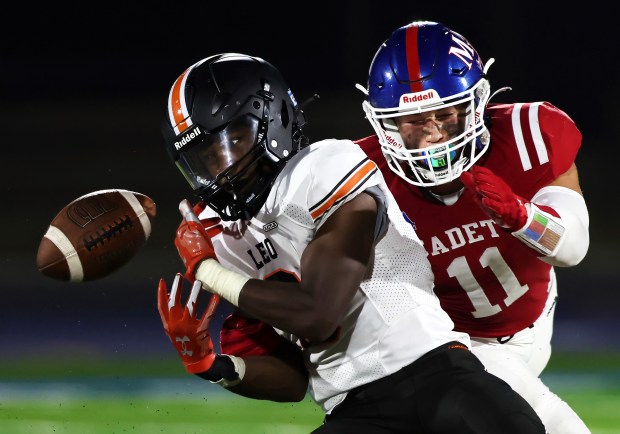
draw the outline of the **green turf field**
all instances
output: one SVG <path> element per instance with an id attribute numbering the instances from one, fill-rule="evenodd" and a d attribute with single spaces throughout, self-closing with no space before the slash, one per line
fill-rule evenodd
<path id="1" fill-rule="evenodd" d="M 319 409 L 308 400 L 295 404 L 280 404 L 236 398 L 226 398 L 219 396 L 211 399 L 203 396 L 194 399 L 182 398 L 135 398 L 121 396 L 114 398 L 89 398 L 83 397 L 71 399 L 16 401 L 3 402 L 0 408 L 0 432 L 8 434 L 57 434 L 160 433 L 173 434 L 180 433 L 249 434 L 259 433 L 276 434 L 307 434 L 320 423 L 322 415 Z M 620 390 L 602 392 L 581 390 L 577 392 L 566 392 L 562 395 L 582 417 L 594 434 L 620 433 Z"/>
<path id="2" fill-rule="evenodd" d="M 257 433 L 290 434 L 306 434 L 321 423 L 321 412 L 310 400 L 297 404 L 280 404 L 236 398 L 214 398 L 197 397 L 193 399 L 183 398 L 139 398 L 120 397 L 116 398 L 82 398 L 54 401 L 33 401 L 3 403 L 0 409 L 0 432 L 19 434 L 70 434 L 149 433 L 160 433 L 170 434 L 183 433 L 246 434 Z"/>
<path id="3" fill-rule="evenodd" d="M 0 432 L 8 434 L 43 434 L 164 433 L 168 434 L 183 433 L 248 434 L 260 433 L 275 434 L 307 434 L 321 422 L 321 411 L 309 400 L 296 404 L 280 404 L 236 398 L 218 398 L 211 399 L 203 397 L 174 399 L 117 397 L 113 398 L 81 398 L 73 399 L 17 401 L 3 402 L 0 408 Z M 620 390 L 606 392 L 594 391 L 564 392 L 564 397 L 581 416 L 594 434 L 620 433 Z"/>
<path id="4" fill-rule="evenodd" d="M 206 382 L 184 375 L 175 359 L 155 361 L 151 363 L 132 361 L 61 361 L 55 358 L 44 368 L 35 363 L 0 363 L 0 434 L 15 434 L 164 433 L 168 434 L 183 433 L 250 434 L 254 433 L 285 434 L 309 433 L 321 422 L 322 413 L 309 399 L 297 404 L 281 404 L 240 398 Z M 578 412 L 594 434 L 620 434 L 620 356 L 555 355 L 545 374 L 546 383 Z"/>

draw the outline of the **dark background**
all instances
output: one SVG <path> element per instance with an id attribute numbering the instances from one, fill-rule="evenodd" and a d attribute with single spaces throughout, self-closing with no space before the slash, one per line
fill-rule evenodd
<path id="1" fill-rule="evenodd" d="M 372 133 L 361 109 L 362 95 L 353 84 L 365 82 L 369 64 L 380 43 L 395 29 L 415 19 L 438 20 L 465 36 L 477 49 L 483 60 L 497 59 L 489 71 L 492 89 L 510 85 L 513 90 L 499 95 L 496 102 L 548 101 L 568 112 L 583 133 L 583 145 L 577 160 L 581 183 L 590 211 L 591 250 L 578 267 L 558 270 L 560 295 L 554 340 L 555 350 L 582 351 L 620 349 L 618 310 L 620 299 L 620 266 L 617 252 L 619 211 L 616 204 L 618 90 L 617 31 L 611 20 L 612 11 L 584 4 L 577 10 L 556 2 L 372 2 L 350 1 L 271 3 L 158 2 L 153 4 L 64 2 L 31 10 L 28 3 L 15 5 L 16 11 L 4 16 L 0 70 L 2 146 L 0 237 L 0 343 L 4 359 L 37 356 L 110 357 L 170 352 L 156 309 L 156 286 L 160 276 L 170 280 L 182 267 L 172 243 L 179 218 L 177 202 L 192 195 L 189 187 L 167 157 L 159 130 L 170 86 L 184 69 L 208 55 L 231 51 L 263 57 L 280 69 L 300 102 L 317 92 L 322 98 L 305 109 L 310 122 L 308 132 L 313 140 L 332 137 L 353 139 Z M 152 196 L 159 207 L 151 238 L 130 264 L 102 281 L 75 284 L 52 281 L 37 272 L 35 259 L 39 241 L 61 206 L 91 191 L 119 187 Z"/>

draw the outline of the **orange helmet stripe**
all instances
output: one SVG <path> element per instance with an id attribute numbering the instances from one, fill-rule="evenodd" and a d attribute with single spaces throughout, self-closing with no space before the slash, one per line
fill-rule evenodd
<path id="1" fill-rule="evenodd" d="M 182 73 L 174 83 L 170 91 L 168 101 L 168 112 L 169 120 L 176 134 L 179 135 L 193 125 L 185 97 L 185 87 L 186 81 L 192 70 L 208 59 L 206 58 L 197 62 Z"/>

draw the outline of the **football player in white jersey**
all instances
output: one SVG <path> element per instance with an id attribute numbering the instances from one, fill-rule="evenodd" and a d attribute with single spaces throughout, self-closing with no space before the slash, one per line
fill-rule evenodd
<path id="1" fill-rule="evenodd" d="M 380 168 L 393 195 L 428 250 L 435 281 L 435 291 L 443 307 L 455 322 L 456 330 L 468 333 L 472 340 L 472 350 L 492 373 L 505 380 L 533 406 L 551 434 L 584 434 L 590 432 L 577 414 L 542 382 L 539 376 L 550 358 L 553 321 L 557 292 L 554 266 L 566 267 L 578 264 L 586 254 L 589 245 L 587 208 L 579 186 L 575 158 L 581 143 L 581 134 L 567 114 L 546 102 L 507 104 L 488 104 L 490 89 L 486 74 L 491 61 L 484 66 L 477 52 L 466 39 L 439 23 L 422 21 L 412 23 L 395 30 L 376 52 L 370 68 L 365 112 L 377 134 L 357 141 L 366 153 Z"/>
<path id="2" fill-rule="evenodd" d="M 263 59 L 235 53 L 211 55 L 189 67 L 172 85 L 163 130 L 170 156 L 201 199 L 193 208 L 185 200 L 180 207 L 184 217 L 174 242 L 186 267 L 185 276 L 177 275 L 169 292 L 163 278 L 158 287 L 158 306 L 165 330 L 188 371 L 246 397 L 279 401 L 301 401 L 308 390 L 327 415 L 316 433 L 544 433 L 544 426 L 529 404 L 502 380 L 486 372 L 481 362 L 471 353 L 468 335 L 453 331 L 454 325 L 433 292 L 433 277 L 427 255 L 412 226 L 403 217 L 375 164 L 350 140 L 326 140 L 309 145 L 302 133 L 303 114 L 279 72 Z M 208 325 L 221 296 L 239 310 L 226 320 L 221 335 L 221 355 L 214 350 Z M 213 294 L 203 313 L 199 305 L 201 288 Z M 189 296 L 182 295 L 184 278 L 194 282 Z"/>

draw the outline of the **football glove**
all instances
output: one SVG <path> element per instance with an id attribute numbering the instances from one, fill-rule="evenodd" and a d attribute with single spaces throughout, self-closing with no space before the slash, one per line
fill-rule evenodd
<path id="1" fill-rule="evenodd" d="M 200 292 L 201 282 L 197 280 L 193 283 L 192 290 L 187 302 L 183 307 L 181 303 L 182 283 L 183 276 L 177 272 L 169 295 L 164 279 L 160 279 L 158 287 L 158 308 L 165 331 L 181 358 L 188 373 L 192 373 L 227 388 L 237 385 L 243 378 L 245 371 L 245 363 L 243 358 L 215 353 L 209 331 L 210 322 L 220 301 L 220 297 L 216 295 L 211 296 L 201 320 L 198 316 L 196 311 L 197 299 Z"/>
<path id="2" fill-rule="evenodd" d="M 167 287 L 163 278 L 159 280 L 158 291 L 158 308 L 165 331 L 180 356 L 187 371 L 194 374 L 206 372 L 213 366 L 216 355 L 209 332 L 209 325 L 221 298 L 217 295 L 211 296 L 202 318 L 198 318 L 196 308 L 198 295 L 201 289 L 201 281 L 195 281 L 186 304 L 181 304 L 182 282 L 182 275 L 177 272 L 169 295 L 167 291 Z"/>
<path id="3" fill-rule="evenodd" d="M 212 237 L 222 232 L 222 226 L 219 218 L 214 218 L 199 220 L 194 212 L 201 212 L 204 207 L 200 203 L 192 209 L 187 200 L 183 200 L 179 206 L 183 219 L 176 232 L 174 243 L 181 258 L 186 268 L 185 277 L 191 281 L 194 281 L 194 275 L 197 265 L 202 261 L 209 258 L 217 259 L 211 240 Z"/>
<path id="4" fill-rule="evenodd" d="M 503 179 L 500 178 L 487 168 L 478 166 L 472 166 L 467 172 L 463 172 L 460 177 L 466 188 L 472 191 L 474 199 L 485 213 L 490 217 L 501 227 L 510 232 L 514 232 L 524 227 L 528 219 L 528 213 L 525 205 L 528 201 L 516 195 Z"/>

